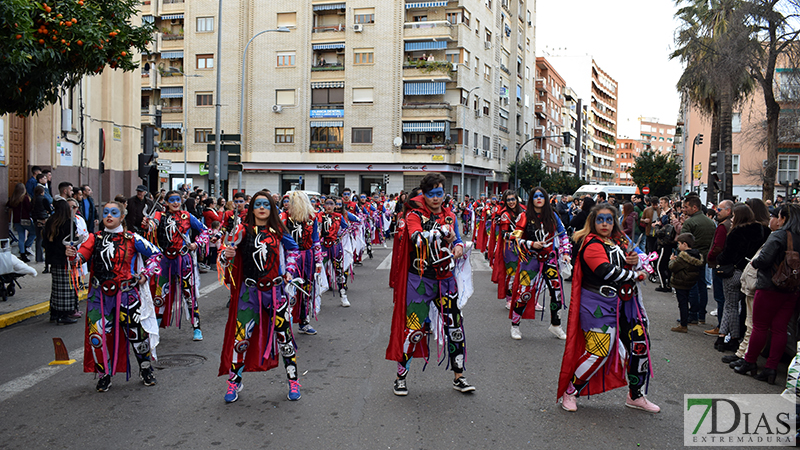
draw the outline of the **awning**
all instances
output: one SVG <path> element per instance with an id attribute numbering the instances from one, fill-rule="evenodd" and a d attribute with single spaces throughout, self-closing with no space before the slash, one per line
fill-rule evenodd
<path id="1" fill-rule="evenodd" d="M 171 15 L 162 15 L 161 18 L 163 20 L 184 19 L 184 14 L 173 14 Z"/>
<path id="2" fill-rule="evenodd" d="M 153 90 L 153 88 L 149 86 L 143 86 L 142 85 L 141 90 L 145 91 L 149 91 Z"/>
<path id="3" fill-rule="evenodd" d="M 330 82 L 315 82 L 311 83 L 311 89 L 335 88 L 344 88 L 344 81 L 332 81 Z"/>
<path id="4" fill-rule="evenodd" d="M 447 122 L 441 121 L 437 122 L 403 122 L 403 132 L 441 132 L 445 131 L 446 123 Z"/>
<path id="5" fill-rule="evenodd" d="M 447 41 L 429 41 L 423 41 L 405 42 L 405 51 L 433 50 L 439 50 L 447 48 Z"/>
<path id="6" fill-rule="evenodd" d="M 406 3 L 406 9 L 412 9 L 425 8 L 436 7 L 447 6 L 448 1 L 434 1 L 430 2 Z"/>
<path id="7" fill-rule="evenodd" d="M 163 59 L 181 59 L 185 56 L 183 51 L 173 51 L 171 52 L 162 52 L 161 57 Z"/>
<path id="8" fill-rule="evenodd" d="M 142 18 L 142 22 L 145 23 L 153 23 L 154 21 L 154 17 L 151 15 L 143 15 Z"/>
<path id="9" fill-rule="evenodd" d="M 177 87 L 162 87 L 161 90 L 161 95 L 160 93 L 161 98 L 183 98 L 183 89 L 182 85 Z"/>
<path id="10" fill-rule="evenodd" d="M 499 110 L 499 115 L 503 118 L 508 119 L 508 112 L 502 109 Z"/>
<path id="11" fill-rule="evenodd" d="M 313 5 L 313 11 L 331 10 L 340 9 L 345 9 L 346 7 L 346 3 L 342 2 L 343 3 L 335 3 L 325 4 Z"/>
<path id="12" fill-rule="evenodd" d="M 310 127 L 314 128 L 331 127 L 343 127 L 343 121 L 311 121 L 310 123 Z"/>
<path id="13" fill-rule="evenodd" d="M 312 45 L 312 50 L 316 50 L 337 49 L 344 49 L 345 47 L 345 43 L 328 43 L 326 44 L 316 44 Z"/>
<path id="14" fill-rule="evenodd" d="M 182 129 L 183 126 L 182 123 L 162 123 L 161 129 Z"/>
<path id="15" fill-rule="evenodd" d="M 408 82 L 404 84 L 404 95 L 441 95 L 445 94 L 445 82 Z"/>

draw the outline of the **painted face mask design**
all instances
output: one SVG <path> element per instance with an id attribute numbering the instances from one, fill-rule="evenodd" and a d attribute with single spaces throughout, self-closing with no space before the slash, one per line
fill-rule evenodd
<path id="1" fill-rule="evenodd" d="M 272 209 L 271 208 L 271 207 L 268 200 L 266 199 L 260 199 L 255 201 L 253 205 L 254 209 L 259 209 L 264 208 L 268 210 Z"/>
<path id="2" fill-rule="evenodd" d="M 121 216 L 121 212 L 119 208 L 104 208 L 103 211 L 103 217 L 106 217 L 110 215 L 110 216 L 114 218 L 118 218 Z"/>
<path id="3" fill-rule="evenodd" d="M 428 198 L 440 198 L 444 197 L 444 190 L 441 188 L 435 188 L 424 194 Z"/>
<path id="4" fill-rule="evenodd" d="M 614 222 L 614 216 L 610 214 L 598 214 L 595 220 L 596 224 L 600 225 L 604 223 L 611 224 L 615 223 Z"/>
<path id="5" fill-rule="evenodd" d="M 540 199 L 544 200 L 545 198 L 544 194 L 538 191 L 533 194 L 533 199 Z"/>
<path id="6" fill-rule="evenodd" d="M 180 203 L 181 201 L 181 197 L 179 196 L 170 196 L 167 200 L 168 203 Z"/>

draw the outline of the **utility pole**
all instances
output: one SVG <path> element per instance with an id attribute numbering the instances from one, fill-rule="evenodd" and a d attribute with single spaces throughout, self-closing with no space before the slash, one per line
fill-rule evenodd
<path id="1" fill-rule="evenodd" d="M 218 0 L 217 33 L 217 50 L 214 59 L 216 66 L 216 83 L 215 106 L 215 146 L 214 157 L 215 161 L 214 176 L 214 195 L 218 197 L 223 195 L 220 191 L 221 165 L 221 149 L 220 145 L 221 139 L 221 74 L 220 67 L 222 40 L 221 28 L 222 0 Z"/>
<path id="2" fill-rule="evenodd" d="M 467 91 L 466 101 L 466 105 L 463 105 L 462 112 L 462 147 L 461 170 L 461 182 L 460 186 L 461 192 L 461 198 L 463 198 L 466 193 L 465 186 L 465 164 L 466 144 L 465 146 L 466 138 L 466 110 L 469 106 L 470 96 L 473 90 L 479 89 L 479 85 Z"/>

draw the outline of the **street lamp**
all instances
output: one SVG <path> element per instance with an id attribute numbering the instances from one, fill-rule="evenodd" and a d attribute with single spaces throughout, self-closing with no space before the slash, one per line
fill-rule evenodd
<path id="1" fill-rule="evenodd" d="M 246 60 L 249 46 L 256 37 L 268 32 L 290 32 L 290 29 L 286 27 L 278 27 L 280 28 L 264 30 L 251 37 L 245 47 L 242 59 L 242 72 L 240 90 L 240 106 L 239 129 L 241 153 L 245 151 L 245 135 L 243 130 L 244 112 L 245 88 L 244 90 L 246 75 Z M 238 190 L 241 191 L 242 174 L 239 171 L 238 176 Z"/>
<path id="2" fill-rule="evenodd" d="M 469 106 L 470 96 L 471 92 L 475 90 L 480 88 L 480 85 L 467 91 L 466 100 L 466 104 L 463 109 L 462 114 L 463 119 L 462 124 L 462 147 L 461 170 L 461 182 L 460 186 L 461 190 L 461 199 L 465 198 L 466 191 L 465 188 L 465 162 L 466 144 L 465 146 L 466 138 L 466 110 Z"/>

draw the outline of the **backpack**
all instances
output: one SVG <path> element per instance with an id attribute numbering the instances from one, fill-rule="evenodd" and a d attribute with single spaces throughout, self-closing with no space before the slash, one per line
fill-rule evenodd
<path id="1" fill-rule="evenodd" d="M 790 292 L 797 291 L 800 286 L 800 253 L 794 250 L 792 236 L 791 232 L 787 230 L 787 245 L 784 258 L 776 267 L 773 272 L 772 281 L 777 291 L 784 292 Z"/>

